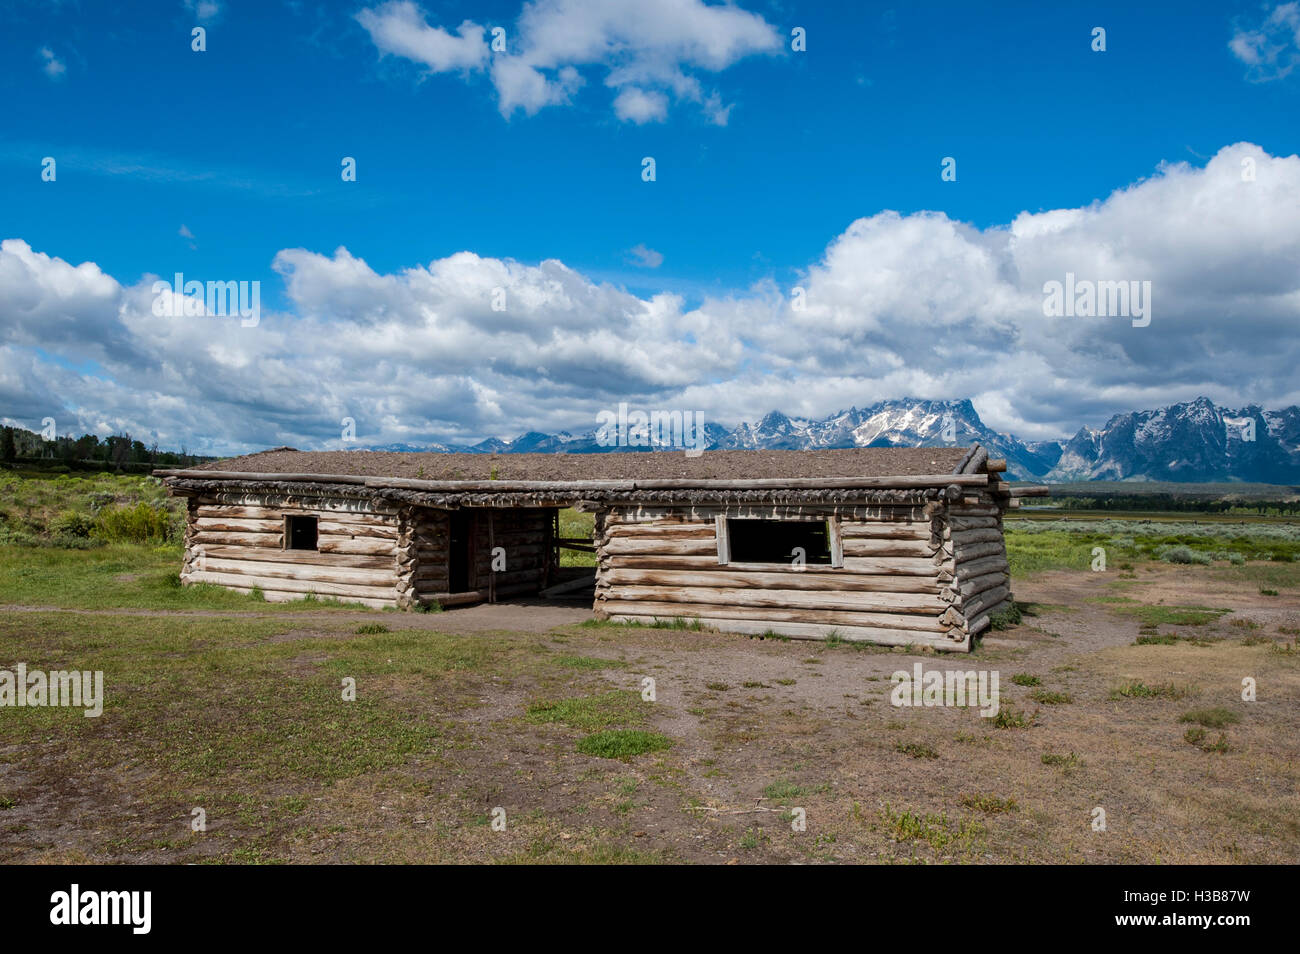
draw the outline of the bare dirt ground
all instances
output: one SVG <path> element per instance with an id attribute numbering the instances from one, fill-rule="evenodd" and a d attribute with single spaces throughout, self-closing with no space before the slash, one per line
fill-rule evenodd
<path id="1" fill-rule="evenodd" d="M 315 772 L 298 748 L 335 745 L 328 719 L 294 723 L 302 739 L 267 748 L 263 762 L 202 761 L 202 771 L 180 772 L 147 719 L 113 727 L 106 713 L 90 764 L 60 762 L 81 751 L 79 737 L 44 737 L 26 746 L 0 745 L 0 861 L 560 862 L 673 861 L 712 863 L 877 862 L 1300 862 L 1300 595 L 1267 596 L 1203 567 L 1139 566 L 1135 579 L 1078 572 L 1050 573 L 1016 585 L 1016 598 L 1037 605 L 1021 625 L 989 635 L 973 655 L 948 656 L 692 631 L 581 624 L 591 616 L 582 605 L 500 604 L 425 615 L 366 613 L 279 616 L 267 632 L 240 636 L 284 688 L 333 680 L 363 647 L 376 671 L 362 681 L 393 726 L 436 725 L 438 740 L 363 771 Z M 967 708 L 893 706 L 891 673 L 925 669 L 982 670 L 999 674 L 1001 722 Z M 579 740 L 610 727 L 661 733 L 672 746 L 619 760 L 579 752 Z M 212 802 L 207 833 L 189 832 L 189 805 Z M 197 740 L 171 741 L 183 749 L 224 728 L 223 716 L 203 714 Z M 1188 607 L 1214 608 L 1209 620 L 1171 623 Z M 373 620 L 400 633 L 362 638 L 354 629 Z M 1213 709 L 1204 738 L 1187 740 L 1201 725 L 1179 719 Z M 4 615 L 15 628 L 43 614 L 14 608 Z M 1142 624 L 1168 642 L 1134 645 Z M 655 702 L 639 701 L 646 677 L 654 679 Z M 547 708 L 556 700 L 586 700 L 573 711 Z M 1256 701 L 1241 698 L 1244 678 L 1257 683 Z M 1152 694 L 1115 694 L 1137 681 Z M 494 808 L 504 810 L 504 831 L 492 826 Z"/>

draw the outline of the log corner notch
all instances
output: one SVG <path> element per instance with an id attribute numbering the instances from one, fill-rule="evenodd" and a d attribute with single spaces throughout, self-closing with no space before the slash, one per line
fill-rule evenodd
<path id="1" fill-rule="evenodd" d="M 952 582 L 943 590 L 943 598 L 950 604 L 941 617 L 948 628 L 946 634 L 958 650 L 971 651 L 973 640 L 990 627 L 993 616 L 1014 604 L 1004 533 L 1003 518 L 1006 510 L 1018 507 L 1020 497 L 1049 495 L 1050 488 L 1043 486 L 1013 486 L 1001 479 L 1007 468 L 1006 459 L 990 458 L 986 448 L 976 443 L 954 470 L 955 474 L 986 473 L 989 481 L 987 487 L 975 495 L 964 494 L 959 502 L 949 495 L 942 518 L 936 515 L 935 523 L 943 525 L 935 530 L 941 552 L 951 559 Z"/>

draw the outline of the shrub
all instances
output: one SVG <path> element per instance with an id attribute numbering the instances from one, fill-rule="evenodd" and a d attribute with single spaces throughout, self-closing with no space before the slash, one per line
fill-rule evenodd
<path id="1" fill-rule="evenodd" d="M 1162 546 L 1157 551 L 1157 556 L 1165 562 L 1177 564 L 1192 564 L 1207 565 L 1212 563 L 1211 555 L 1195 551 L 1184 545 L 1175 546 Z"/>
<path id="2" fill-rule="evenodd" d="M 92 515 L 72 510 L 65 510 L 51 520 L 48 528 L 52 535 L 82 538 L 89 537 L 94 527 L 95 519 Z"/>
<path id="3" fill-rule="evenodd" d="M 95 536 L 108 542 L 119 543 L 154 543 L 166 541 L 169 537 L 171 517 L 167 511 L 144 502 L 131 506 L 115 506 L 103 508 L 96 518 L 92 530 Z"/>
<path id="4" fill-rule="evenodd" d="M 1004 630 L 1020 624 L 1023 618 L 1021 609 L 1019 604 L 1013 602 L 1010 607 L 994 614 L 990 617 L 990 627 L 994 630 Z"/>

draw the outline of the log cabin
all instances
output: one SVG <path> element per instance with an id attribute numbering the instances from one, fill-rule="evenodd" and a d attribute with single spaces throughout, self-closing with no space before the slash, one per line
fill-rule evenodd
<path id="1" fill-rule="evenodd" d="M 1023 496 L 1046 494 L 1046 487 L 1013 487 L 1001 479 L 1006 465 L 977 444 L 968 448 L 861 448 L 809 451 L 711 451 L 691 456 L 673 452 L 502 455 L 273 450 L 183 470 L 157 470 L 170 492 L 187 499 L 183 584 L 212 583 L 281 602 L 314 594 L 378 608 L 409 609 L 436 603 L 442 607 L 543 595 L 590 586 L 597 618 L 626 622 L 686 621 L 727 632 L 931 647 L 940 651 L 963 651 L 1012 600 L 1002 515 Z M 557 514 L 567 506 L 593 514 L 594 537 L 585 541 L 561 538 Z M 559 553 L 565 546 L 595 553 L 596 567 L 585 578 L 562 580 Z"/>

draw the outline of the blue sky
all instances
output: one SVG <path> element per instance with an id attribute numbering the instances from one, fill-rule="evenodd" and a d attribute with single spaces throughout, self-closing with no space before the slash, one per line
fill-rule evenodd
<path id="1" fill-rule="evenodd" d="M 451 439 L 578 425 L 620 394 L 598 378 L 623 378 L 631 400 L 696 403 L 730 424 L 799 397 L 791 412 L 826 413 L 902 385 L 931 397 L 972 397 L 985 417 L 1031 436 L 1057 436 L 1106 411 L 1207 392 L 1221 400 L 1295 401 L 1291 380 L 1209 380 L 1183 337 L 1173 345 L 1183 376 L 1155 362 L 1157 334 L 1117 344 L 1134 367 L 1127 381 L 1096 373 L 1067 395 L 1047 383 L 1074 363 L 1036 347 L 1040 384 L 984 396 L 971 380 L 889 381 L 889 362 L 854 376 L 814 348 L 784 354 L 753 328 L 783 320 L 766 299 L 821 277 L 837 288 L 828 252 L 855 222 L 896 210 L 905 222 L 933 212 L 975 247 L 993 243 L 1020 214 L 1085 209 L 1178 164 L 1191 183 L 1223 149 L 1249 143 L 1285 198 L 1300 137 L 1295 3 L 705 4 L 697 0 L 631 5 L 646 19 L 628 32 L 585 3 L 379 3 L 175 2 L 139 4 L 7 3 L 0 19 L 0 235 L 58 263 L 95 267 L 119 286 L 116 295 L 51 305 L 74 334 L 48 341 L 17 316 L 42 313 L 30 296 L 60 293 L 53 279 L 25 292 L 0 268 L 2 342 L 9 348 L 11 421 L 53 401 L 82 428 L 142 427 L 195 445 L 236 448 L 282 437 L 325 441 L 337 407 L 363 407 L 376 437 Z M 632 301 L 603 303 L 626 315 L 665 293 L 681 296 L 673 318 L 654 330 L 678 374 L 618 365 L 604 345 L 546 359 L 547 373 L 512 389 L 509 345 L 441 371 L 414 347 L 411 371 L 428 374 L 429 403 L 396 405 L 379 392 L 263 394 L 260 401 L 187 382 L 184 357 L 128 341 L 140 328 L 109 329 L 146 276 L 262 281 L 267 334 L 378 320 L 337 285 L 340 246 L 382 286 L 462 252 L 532 268 L 557 259 L 589 288 L 616 288 Z M 407 288 L 379 310 L 408 331 L 418 322 L 463 322 L 466 332 L 436 346 L 467 345 L 477 320 Z M 904 355 L 893 332 L 924 334 L 912 318 L 866 307 L 841 346 Z M 560 309 L 527 315 L 523 339 L 594 340 L 591 321 Z M 193 374 L 279 367 L 294 350 L 233 338 L 243 356 Z M 366 378 L 356 354 L 316 355 L 302 380 Z M 492 64 L 501 58 L 539 69 L 548 91 L 506 84 Z M 1168 268 L 1135 247 L 1132 277 L 1183 275 L 1176 248 Z M 239 408 L 243 426 L 175 409 L 199 401 Z M 58 391 L 35 396 L 21 367 L 66 372 Z M 1297 216 L 1276 222 L 1272 252 L 1285 260 L 1297 235 Z M 124 393 L 96 407 L 86 372 L 94 367 Z M 1262 327 L 1276 329 L 1295 304 L 1282 292 Z M 506 53 L 477 52 L 496 25 L 506 29 Z M 824 326 L 844 327 L 849 301 L 827 311 Z M 699 353 L 697 331 L 734 338 Z M 1103 248 L 1128 242 L 1123 232 L 1086 237 Z M 357 182 L 340 181 L 342 157 L 356 157 Z M 946 281 L 941 260 L 912 281 Z M 40 180 L 44 156 L 56 158 L 57 182 Z M 956 158 L 957 181 L 940 180 L 942 158 Z M 657 181 L 641 181 L 642 157 L 655 157 Z M 192 27 L 206 29 L 206 52 L 191 51 Z M 807 51 L 791 51 L 792 28 L 806 29 Z M 985 304 L 971 299 L 963 320 L 979 323 Z M 626 328 L 627 351 L 655 351 Z M 284 251 L 305 250 L 312 264 L 286 264 Z M 1096 26 L 1106 29 L 1106 52 L 1090 49 Z M 327 408 L 316 425 L 304 408 L 314 400 Z M 784 385 L 765 389 L 755 369 Z M 808 389 L 804 375 L 836 386 Z M 126 381 L 155 370 L 159 382 Z"/>

